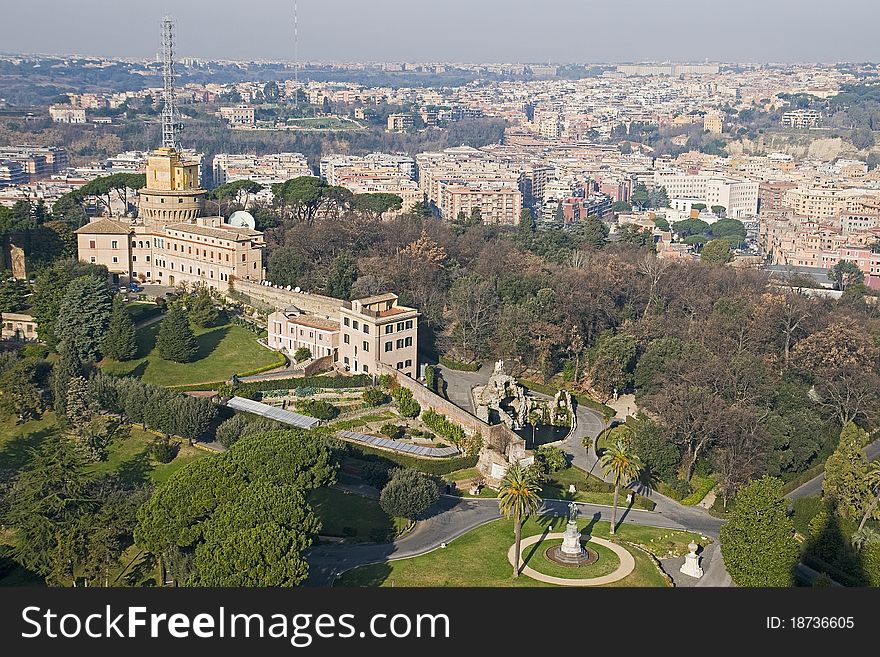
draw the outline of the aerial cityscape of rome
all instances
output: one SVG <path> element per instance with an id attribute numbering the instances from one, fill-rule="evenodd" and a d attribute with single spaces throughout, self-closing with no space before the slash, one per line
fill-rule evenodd
<path id="1" fill-rule="evenodd" d="M 36 0 L 0 13 L 0 587 L 222 588 L 541 587 L 719 588 L 872 587 L 880 585 L 880 61 L 875 42 L 880 6 L 845 0 L 849 33 L 826 18 L 784 12 L 798 3 L 745 1 L 716 14 L 691 0 L 594 8 L 569 0 L 533 5 L 451 1 L 441 9 L 393 0 L 371 3 L 264 0 L 160 5 Z"/>

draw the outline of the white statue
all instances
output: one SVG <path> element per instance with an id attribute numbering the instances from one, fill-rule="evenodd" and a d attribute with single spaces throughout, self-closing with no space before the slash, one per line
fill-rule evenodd
<path id="1" fill-rule="evenodd" d="M 499 374 L 503 373 L 503 369 L 504 361 L 505 360 L 501 359 L 495 362 L 494 371 L 495 374 Z"/>

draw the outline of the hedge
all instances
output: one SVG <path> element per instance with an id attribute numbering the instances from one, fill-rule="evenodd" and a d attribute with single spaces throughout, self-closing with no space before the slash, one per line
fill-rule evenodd
<path id="1" fill-rule="evenodd" d="M 446 416 L 439 414 L 434 411 L 429 409 L 422 414 L 421 419 L 424 423 L 438 433 L 451 441 L 456 445 L 461 445 L 466 436 L 464 429 L 449 420 Z"/>
<path id="2" fill-rule="evenodd" d="M 352 457 L 368 461 L 386 460 L 403 467 L 411 468 L 430 475 L 442 476 L 458 470 L 475 467 L 478 459 L 477 455 L 471 456 L 463 456 L 447 459 L 423 459 L 395 452 L 385 451 L 354 443 L 346 443 Z"/>
<path id="3" fill-rule="evenodd" d="M 347 388 L 366 387 L 372 385 L 372 378 L 368 375 L 356 375 L 352 376 L 316 376 L 296 377 L 239 383 L 234 389 L 236 395 L 244 397 L 251 397 L 254 393 L 271 390 L 280 390 L 305 387 L 324 388 Z"/>
<path id="4" fill-rule="evenodd" d="M 478 362 L 474 363 L 466 363 L 455 360 L 445 356 L 440 356 L 439 359 L 440 364 L 451 369 L 456 370 L 474 372 L 478 371 L 480 369 L 482 364 Z"/>
<path id="5" fill-rule="evenodd" d="M 573 397 L 577 400 L 578 404 L 591 409 L 601 414 L 607 423 L 616 413 L 614 409 L 585 395 L 575 393 L 571 393 Z M 555 395 L 560 389 L 554 386 L 527 380 L 522 380 L 518 382 L 527 389 L 549 395 Z"/>

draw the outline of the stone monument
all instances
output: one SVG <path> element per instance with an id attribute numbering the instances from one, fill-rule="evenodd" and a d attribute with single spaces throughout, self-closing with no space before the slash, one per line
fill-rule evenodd
<path id="1" fill-rule="evenodd" d="M 574 557 L 581 557 L 584 553 L 584 549 L 581 543 L 581 533 L 577 530 L 578 506 L 572 501 L 569 506 L 569 517 L 564 534 L 561 552 L 566 555 L 570 555 Z"/>
<path id="2" fill-rule="evenodd" d="M 570 502 L 569 507 L 569 512 L 562 544 L 552 546 L 545 551 L 545 557 L 557 564 L 569 567 L 579 567 L 595 563 L 599 556 L 594 550 L 586 549 L 581 542 L 581 534 L 577 527 L 577 521 L 579 510 L 576 502 Z"/>
<path id="3" fill-rule="evenodd" d="M 685 557 L 685 561 L 680 570 L 684 574 L 696 578 L 702 577 L 704 573 L 703 570 L 699 564 L 701 558 L 695 553 L 699 547 L 693 540 L 688 546 L 689 552 Z"/>

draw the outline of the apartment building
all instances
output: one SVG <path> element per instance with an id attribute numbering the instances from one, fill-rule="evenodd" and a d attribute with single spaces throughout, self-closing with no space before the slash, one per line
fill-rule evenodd
<path id="1" fill-rule="evenodd" d="M 880 199 L 880 190 L 831 187 L 812 187 L 800 186 L 787 190 L 784 194 L 782 202 L 784 206 L 791 209 L 795 214 L 815 220 L 834 218 L 847 213 L 857 213 L 863 207 L 863 203 L 871 198 Z"/>
<path id="2" fill-rule="evenodd" d="M 231 126 L 255 126 L 255 108 L 247 105 L 239 105 L 231 107 L 219 107 L 219 114 L 220 118 L 226 121 Z"/>
<path id="3" fill-rule="evenodd" d="M 439 207 L 443 218 L 451 220 L 459 216 L 460 211 L 469 218 L 474 208 L 480 208 L 483 223 L 498 225 L 518 225 L 522 204 L 522 194 L 518 186 L 500 182 L 485 181 L 479 184 L 469 184 L 454 181 L 447 183 L 441 183 Z"/>
<path id="4" fill-rule="evenodd" d="M 325 155 L 320 161 L 320 175 L 329 185 L 340 185 L 343 178 L 350 180 L 361 177 L 373 179 L 380 177 L 386 178 L 402 176 L 409 179 L 415 179 L 415 159 L 404 154 L 372 153 L 365 156 L 356 156 L 340 154 Z"/>
<path id="5" fill-rule="evenodd" d="M 52 121 L 56 123 L 77 124 L 82 124 L 86 123 L 86 110 L 68 105 L 54 105 L 49 107 L 49 114 Z"/>
<path id="6" fill-rule="evenodd" d="M 68 153 L 62 148 L 24 145 L 25 146 L 0 146 L 0 162 L 14 162 L 18 163 L 31 181 L 46 177 L 61 171 L 69 165 Z"/>
<path id="7" fill-rule="evenodd" d="M 221 153 L 214 156 L 212 167 L 213 183 L 217 186 L 231 182 L 243 180 L 250 180 L 258 183 L 266 187 L 276 183 L 281 183 L 294 178 L 312 175 L 312 171 L 305 156 L 301 153 L 295 152 L 284 152 L 259 156 L 246 154 Z"/>
<path id="8" fill-rule="evenodd" d="M 759 183 L 744 179 L 721 176 L 712 173 L 686 174 L 674 169 L 655 171 L 654 184 L 665 188 L 672 207 L 678 210 L 695 202 L 704 203 L 707 207 L 718 206 L 724 207 L 728 217 L 742 218 L 756 215 L 758 210 L 758 197 Z"/>
<path id="9" fill-rule="evenodd" d="M 20 162 L 12 160 L 0 160 L 0 187 L 22 185 L 29 182 L 29 176 Z"/>
<path id="10" fill-rule="evenodd" d="M 818 127 L 821 121 L 821 114 L 816 110 L 796 109 L 783 113 L 781 120 L 781 125 L 785 127 L 797 128 L 802 129 Z"/>
<path id="11" fill-rule="evenodd" d="M 393 114 L 390 114 L 387 119 L 386 132 L 403 133 L 412 128 L 414 124 L 414 120 L 412 114 L 400 113 Z"/>
<path id="12" fill-rule="evenodd" d="M 796 183 L 781 181 L 775 181 L 773 182 L 763 182 L 759 183 L 758 196 L 759 212 L 762 213 L 781 211 L 784 207 L 784 200 L 785 192 L 796 187 Z"/>
<path id="13" fill-rule="evenodd" d="M 724 118 L 722 113 L 718 111 L 711 111 L 706 113 L 703 119 L 703 125 L 704 129 L 711 133 L 719 135 L 723 133 L 724 125 Z"/>
<path id="14" fill-rule="evenodd" d="M 416 378 L 418 373 L 418 360 L 417 351 L 419 314 L 416 309 L 398 305 L 398 297 L 393 292 L 348 302 L 342 302 L 340 310 L 341 328 L 341 339 L 338 349 L 340 367 L 354 373 L 372 374 L 377 372 L 377 363 L 382 363 L 399 370 L 411 377 Z"/>
<path id="15" fill-rule="evenodd" d="M 278 310 L 268 316 L 268 346 L 291 356 L 300 348 L 307 348 L 314 359 L 331 356 L 337 361 L 340 333 L 340 322 L 303 313 L 297 308 L 292 306 L 283 310 Z"/>

